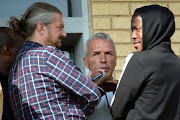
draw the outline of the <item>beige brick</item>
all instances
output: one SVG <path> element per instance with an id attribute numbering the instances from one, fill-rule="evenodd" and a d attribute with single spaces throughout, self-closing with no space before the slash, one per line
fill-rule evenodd
<path id="1" fill-rule="evenodd" d="M 99 4 L 96 3 L 92 4 L 92 15 L 129 15 L 129 8 L 127 3 L 118 3 L 120 4 L 114 3 L 107 3 L 109 4 L 105 3 L 103 3 Z"/>
<path id="2" fill-rule="evenodd" d="M 121 31 L 123 30 L 119 31 L 121 30 L 116 31 L 112 31 L 111 29 L 111 31 L 109 30 L 99 31 L 101 30 L 97 30 L 93 31 L 96 33 L 99 32 L 103 32 L 109 34 L 107 35 L 111 35 L 110 36 L 114 41 L 116 43 L 130 43 L 131 42 L 130 31 Z"/>
<path id="3" fill-rule="evenodd" d="M 160 1 L 158 2 L 165 1 L 180 1 L 178 0 L 148 0 L 151 1 Z"/>
<path id="4" fill-rule="evenodd" d="M 90 0 L 93 1 L 110 1 L 108 0 Z"/>
<path id="5" fill-rule="evenodd" d="M 126 57 L 129 53 L 136 51 L 135 50 L 133 46 L 133 44 L 129 44 L 131 43 L 127 44 L 117 44 L 116 46 L 117 52 L 117 56 L 122 56 Z"/>
<path id="6" fill-rule="evenodd" d="M 130 1 L 149 1 L 147 0 L 110 0 L 113 1 L 127 1 L 125 2 Z"/>
<path id="7" fill-rule="evenodd" d="M 176 30 L 171 39 L 172 42 L 180 42 L 180 30 Z"/>
<path id="8" fill-rule="evenodd" d="M 175 15 L 180 15 L 180 3 L 171 3 L 169 4 L 169 8 L 173 13 Z"/>
<path id="9" fill-rule="evenodd" d="M 131 17 L 115 17 L 117 18 L 112 18 L 112 28 L 115 29 L 129 29 L 130 31 L 131 25 Z"/>
<path id="10" fill-rule="evenodd" d="M 122 57 L 117 59 L 117 63 L 115 69 L 116 70 L 122 70 L 124 65 L 125 59 L 127 57 Z"/>
<path id="11" fill-rule="evenodd" d="M 114 80 L 119 80 L 120 76 L 122 71 L 117 71 L 115 70 L 114 72 L 115 76 L 113 76 Z"/>
<path id="12" fill-rule="evenodd" d="M 165 3 L 159 3 L 155 2 L 157 3 L 132 3 L 131 6 L 131 12 L 133 16 L 135 10 L 138 8 L 140 8 L 140 7 L 149 5 L 153 4 L 157 4 L 162 6 L 167 7 L 167 4 Z"/>
<path id="13" fill-rule="evenodd" d="M 180 28 L 180 17 L 175 16 L 176 28 Z"/>
<path id="14" fill-rule="evenodd" d="M 176 55 L 180 56 L 180 42 L 179 44 L 175 43 L 175 45 L 173 42 L 172 47 L 172 48 Z"/>
<path id="15" fill-rule="evenodd" d="M 93 18 L 93 29 L 111 29 L 111 27 L 110 18 Z"/>

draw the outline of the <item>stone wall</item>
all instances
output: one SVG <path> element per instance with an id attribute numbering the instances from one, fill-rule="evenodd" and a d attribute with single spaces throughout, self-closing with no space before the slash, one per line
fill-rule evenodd
<path id="1" fill-rule="evenodd" d="M 175 53 L 179 56 L 180 56 L 180 1 L 178 0 L 89 0 L 89 5 L 90 29 L 90 35 L 91 35 L 98 32 L 104 32 L 108 34 L 112 37 L 116 44 L 118 58 L 117 61 L 117 65 L 113 74 L 114 78 L 115 79 L 119 79 L 119 77 L 121 73 L 125 58 L 129 53 L 135 51 L 133 47 L 132 41 L 130 35 L 131 37 L 131 28 L 130 30 L 131 22 L 131 18 L 133 14 L 135 9 L 145 5 L 158 4 L 162 6 L 168 7 L 174 14 L 175 16 L 176 27 L 176 31 L 171 39 L 172 43 L 172 47 Z"/>

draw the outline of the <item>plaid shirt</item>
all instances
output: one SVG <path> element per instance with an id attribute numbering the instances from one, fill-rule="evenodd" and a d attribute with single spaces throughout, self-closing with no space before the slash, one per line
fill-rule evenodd
<path id="1" fill-rule="evenodd" d="M 76 67 L 71 60 L 67 59 L 61 51 L 56 48 L 49 46 L 45 47 L 35 42 L 29 41 L 25 41 L 25 42 L 11 70 L 9 77 L 9 88 L 10 102 L 13 109 L 14 113 L 16 119 L 21 119 L 25 120 L 34 119 L 47 119 L 51 120 L 54 119 L 82 120 L 86 119 L 86 115 L 92 113 L 95 107 L 98 103 L 101 95 L 99 91 L 97 86 L 94 84 L 86 77 L 80 72 L 79 68 Z"/>

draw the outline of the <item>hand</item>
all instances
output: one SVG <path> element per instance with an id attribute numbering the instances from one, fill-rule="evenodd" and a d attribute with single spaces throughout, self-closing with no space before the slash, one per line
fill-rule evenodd
<path id="1" fill-rule="evenodd" d="M 92 77 L 91 79 L 92 74 L 92 71 L 90 69 L 89 72 L 87 76 L 91 81 Z"/>
<path id="2" fill-rule="evenodd" d="M 116 89 L 116 85 L 117 87 L 118 80 L 112 80 L 110 81 L 104 82 L 98 87 L 100 87 L 106 92 L 113 91 L 113 93 Z"/>
<path id="3" fill-rule="evenodd" d="M 98 86 L 102 84 L 105 78 L 106 74 L 104 70 L 100 69 L 99 68 L 98 73 L 103 73 L 103 75 L 95 80 L 93 82 Z"/>

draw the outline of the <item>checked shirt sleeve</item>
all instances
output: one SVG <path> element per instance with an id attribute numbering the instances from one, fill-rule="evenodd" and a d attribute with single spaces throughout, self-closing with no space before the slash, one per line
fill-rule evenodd
<path id="1" fill-rule="evenodd" d="M 79 68 L 76 67 L 72 61 L 66 58 L 62 52 L 58 52 L 60 51 L 56 49 L 55 51 L 51 51 L 48 53 L 47 54 L 47 61 L 49 76 L 50 76 L 56 80 L 59 83 L 69 92 L 77 96 L 77 99 L 81 105 L 82 109 L 83 109 L 85 114 L 87 114 L 91 113 L 96 105 L 100 98 L 100 94 L 96 85 L 94 84 L 86 77 L 80 72 Z"/>
<path id="2" fill-rule="evenodd" d="M 11 105 L 13 109 L 15 115 L 17 119 L 23 120 L 36 119 L 45 119 L 50 120 L 63 119 L 61 120 L 70 119 L 85 120 L 85 115 L 92 113 L 95 107 L 98 103 L 100 99 L 101 95 L 96 85 L 94 84 L 86 77 L 80 72 L 79 68 L 76 67 L 71 60 L 67 59 L 63 53 L 57 49 L 50 47 L 42 48 L 29 51 L 25 54 L 18 58 L 18 62 L 13 68 L 11 73 L 13 77 L 9 79 L 10 85 L 9 90 Z"/>

